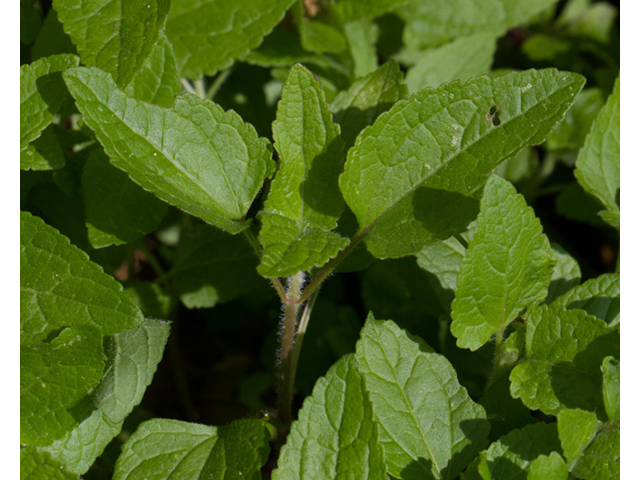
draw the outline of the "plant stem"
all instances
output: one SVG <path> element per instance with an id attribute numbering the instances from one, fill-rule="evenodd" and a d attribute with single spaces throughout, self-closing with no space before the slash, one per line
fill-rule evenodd
<path id="1" fill-rule="evenodd" d="M 249 228 L 247 228 L 242 231 L 259 259 L 262 257 L 262 253 L 260 245 L 257 238 Z M 283 304 L 287 304 L 288 300 L 285 290 L 278 278 L 269 278 L 272 284 L 275 288 Z"/>
<path id="2" fill-rule="evenodd" d="M 186 91 L 195 95 L 197 95 L 197 93 L 194 89 L 190 82 L 186 78 L 182 78 L 181 80 L 181 84 Z"/>
<path id="3" fill-rule="evenodd" d="M 282 324 L 278 371 L 278 399 L 277 403 L 278 415 L 278 420 L 289 427 L 292 421 L 291 410 L 291 405 L 293 389 L 293 380 L 295 372 L 295 365 L 293 361 L 293 351 L 296 334 L 296 327 L 298 312 L 300 305 L 298 301 L 304 277 L 304 272 L 298 272 L 290 277 L 289 288 L 287 295 L 289 302 L 285 303 L 284 315 Z"/>
<path id="4" fill-rule="evenodd" d="M 234 66 L 232 66 L 218 75 L 214 81 L 210 86 L 206 93 L 207 98 L 213 101 L 215 96 L 229 76 L 232 72 Z"/>
<path id="5" fill-rule="evenodd" d="M 155 256 L 146 246 L 144 242 L 144 238 L 142 238 L 141 241 L 137 242 L 137 248 L 145 255 L 146 259 L 153 269 L 158 277 L 159 278 L 163 277 L 166 273 Z"/>
<path id="6" fill-rule="evenodd" d="M 205 99 L 206 97 L 205 82 L 204 77 L 201 77 L 201 78 L 195 81 L 194 80 L 194 85 L 196 93 L 201 99 Z"/>
<path id="7" fill-rule="evenodd" d="M 454 236 L 459 243 L 466 249 L 470 248 L 468 243 L 460 234 L 456 233 L 455 232 Z"/>

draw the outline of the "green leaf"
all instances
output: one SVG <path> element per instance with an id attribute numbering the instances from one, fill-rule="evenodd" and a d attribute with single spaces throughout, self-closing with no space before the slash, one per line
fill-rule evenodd
<path id="1" fill-rule="evenodd" d="M 619 212 L 620 194 L 620 77 L 617 78 L 613 92 L 593 123 L 591 130 L 585 140 L 584 145 L 579 153 L 576 165 L 575 175 L 579 182 L 585 190 L 596 197 L 609 211 Z"/>
<path id="2" fill-rule="evenodd" d="M 64 85 L 60 72 L 78 65 L 79 59 L 73 55 L 57 55 L 38 60 L 30 65 L 21 65 L 20 70 L 20 150 L 27 148 L 28 144 L 39 137 L 44 129 L 52 122 L 53 116 L 59 109 L 67 96 L 67 91 Z"/>
<path id="3" fill-rule="evenodd" d="M 551 150 L 578 149 L 582 147 L 591 127 L 599 112 L 605 104 L 601 89 L 595 88 L 590 88 L 582 91 L 577 97 L 575 102 L 567 112 L 566 116 L 553 130 L 549 135 L 546 142 L 546 147 Z"/>
<path id="4" fill-rule="evenodd" d="M 453 479 L 481 449 L 489 431 L 489 425 L 483 408 L 471 401 L 465 389 L 458 384 L 456 372 L 444 356 L 434 353 L 430 347 L 417 338 L 413 339 L 391 321 L 375 321 L 371 315 L 361 333 L 361 338 L 356 347 L 356 357 L 364 377 L 379 427 L 380 440 L 384 448 L 388 470 L 391 475 L 406 479 L 421 478 Z"/>
<path id="5" fill-rule="evenodd" d="M 528 469 L 527 480 L 567 480 L 569 472 L 566 464 L 560 455 L 556 452 L 552 452 L 548 455 L 542 455 L 536 458 L 530 465 Z"/>
<path id="6" fill-rule="evenodd" d="M 20 0 L 20 42 L 27 45 L 32 44 L 40 29 L 42 22 L 42 16 L 39 10 L 35 8 L 35 2 L 28 0 Z"/>
<path id="7" fill-rule="evenodd" d="M 259 47 L 251 51 L 244 61 L 251 64 L 266 67 L 289 67 L 296 63 L 302 63 L 306 65 L 313 65 L 328 69 L 335 68 L 343 68 L 334 62 L 331 58 L 304 50 L 300 42 L 300 38 L 298 34 L 281 28 L 275 28 L 264 40 Z"/>
<path id="8" fill-rule="evenodd" d="M 597 213 L 607 224 L 616 229 L 620 231 L 620 212 L 614 212 L 604 210 Z"/>
<path id="9" fill-rule="evenodd" d="M 123 292 L 120 284 L 110 276 L 104 273 L 101 267 L 91 262 L 83 251 L 70 244 L 68 239 L 38 218 L 22 211 L 20 217 L 21 249 L 20 260 L 21 264 L 20 279 L 21 293 L 20 297 L 21 311 L 20 345 L 36 344 L 46 339 L 49 334 L 64 327 L 94 326 L 100 328 L 103 335 L 110 335 L 142 324 L 143 317 L 133 300 Z"/>
<path id="10" fill-rule="evenodd" d="M 42 131 L 41 135 L 37 138 L 24 149 L 20 151 L 20 170 L 49 170 L 62 168 L 65 164 L 65 160 L 62 148 L 57 138 L 50 125 Z"/>
<path id="11" fill-rule="evenodd" d="M 291 69 L 284 86 L 273 126 L 275 145 L 281 159 L 278 173 L 272 183 L 268 197 L 260 217 L 263 224 L 260 235 L 264 250 L 258 273 L 268 277 L 284 277 L 325 263 L 347 245 L 348 240 L 331 231 L 337 226 L 337 221 L 345 207 L 338 186 L 337 179 L 344 162 L 344 146 L 338 126 L 332 122 L 323 90 L 310 72 L 300 64 L 295 64 Z"/>
<path id="12" fill-rule="evenodd" d="M 405 100 L 398 102 L 360 135 L 355 145 L 349 152 L 344 172 L 340 178 L 340 186 L 347 203 L 358 219 L 360 235 L 365 236 L 369 251 L 378 258 L 398 257 L 417 253 L 428 244 L 464 230 L 478 212 L 477 197 L 489 174 L 497 165 L 512 157 L 525 146 L 541 143 L 551 129 L 562 117 L 584 84 L 584 78 L 576 74 L 551 70 L 512 73 L 493 79 L 482 77 L 463 83 L 454 82 L 435 89 L 426 89 Z"/>
<path id="13" fill-rule="evenodd" d="M 175 97 L 181 90 L 180 78 L 172 48 L 165 35 L 161 34 L 149 57 L 126 89 L 127 94 L 141 101 L 154 104 L 162 107 L 169 108 L 173 105 Z"/>
<path id="14" fill-rule="evenodd" d="M 226 0 L 213 2 L 209 1 L 172 0 L 171 9 L 165 32 L 174 49 L 181 75 L 196 80 L 204 74 L 211 75 L 230 66 L 235 59 L 242 60 L 249 54 L 250 50 L 259 46 L 263 39 L 282 19 L 285 13 L 295 0 L 252 0 L 241 2 Z"/>
<path id="15" fill-rule="evenodd" d="M 580 283 L 581 275 L 581 271 L 578 263 L 559 244 L 551 243 L 552 252 L 556 263 L 548 289 L 548 293 L 545 302 L 549 304 L 562 295 Z"/>
<path id="16" fill-rule="evenodd" d="M 457 287 L 457 280 L 459 275 L 462 262 L 466 255 L 466 248 L 461 244 L 459 240 L 452 236 L 445 240 L 440 240 L 426 247 L 416 254 L 417 263 L 421 268 L 429 273 L 428 278 L 433 290 L 437 292 L 440 301 L 445 312 L 450 312 L 451 308 L 451 304 L 455 297 L 454 293 Z M 460 236 L 469 243 L 472 239 L 478 224 L 474 221 L 469 226 L 468 231 Z"/>
<path id="17" fill-rule="evenodd" d="M 376 44 L 378 37 L 378 26 L 371 21 L 365 20 L 349 22 L 344 25 L 344 33 L 353 62 L 353 70 L 355 78 L 363 77 L 375 71 L 378 67 L 378 61 L 376 48 Z"/>
<path id="18" fill-rule="evenodd" d="M 477 229 L 462 262 L 453 304 L 451 332 L 457 339 L 458 347 L 477 350 L 496 333 L 501 343 L 505 328 L 528 307 L 545 298 L 555 263 L 548 239 L 542 232 L 542 227 L 533 210 L 509 182 L 493 174 L 486 183 L 477 222 Z"/>
<path id="19" fill-rule="evenodd" d="M 339 53 L 343 51 L 347 48 L 346 40 L 342 33 L 332 26 L 322 22 L 306 18 L 302 18 L 298 25 L 301 43 L 304 49 L 311 52 L 320 53 Z"/>
<path id="20" fill-rule="evenodd" d="M 583 310 L 565 310 L 561 307 L 541 305 L 528 315 L 526 326 L 526 357 L 521 364 L 515 367 L 510 375 L 512 397 L 521 399 L 526 406 L 533 410 L 538 409 L 547 414 L 556 415 L 563 409 L 572 408 L 580 408 L 590 411 L 597 411 L 599 416 L 604 416 L 604 406 L 602 394 L 602 375 L 600 369 L 603 358 L 609 354 L 619 359 L 619 330 L 609 327 L 601 320 L 588 315 Z"/>
<path id="21" fill-rule="evenodd" d="M 65 80 L 85 121 L 95 132 L 114 166 L 126 171 L 131 179 L 163 200 L 231 233 L 238 233 L 249 224 L 244 218 L 265 177 L 273 172 L 270 143 L 265 139 L 259 138 L 251 125 L 245 124 L 234 111 L 225 112 L 212 102 L 187 94 L 178 97 L 172 110 L 140 102 L 128 96 L 117 87 L 109 75 L 97 69 L 78 68 L 66 72 Z"/>
<path id="22" fill-rule="evenodd" d="M 525 479 L 533 461 L 541 455 L 546 455 L 560 451 L 560 444 L 556 425 L 539 422 L 513 431 L 494 442 L 473 461 L 461 477 L 464 480 L 509 479 Z"/>
<path id="23" fill-rule="evenodd" d="M 85 204 L 85 212 L 89 239 L 93 248 L 102 248 L 113 244 L 118 245 L 131 242 L 156 229 L 167 212 L 167 205 L 159 200 L 152 194 L 144 190 L 130 179 L 127 174 L 111 165 L 108 158 L 101 149 L 96 149 L 89 155 L 83 170 L 82 181 Z"/>
<path id="24" fill-rule="evenodd" d="M 49 342 L 20 346 L 20 443 L 25 444 L 50 445 L 55 440 L 61 437 L 78 423 L 72 409 L 97 386 L 104 369 L 101 331 L 93 326 L 84 325 L 64 329 Z"/>
<path id="25" fill-rule="evenodd" d="M 79 480 L 78 476 L 67 471 L 64 465 L 54 460 L 46 453 L 40 451 L 34 446 L 28 446 L 20 449 L 20 480 Z"/>
<path id="26" fill-rule="evenodd" d="M 603 392 L 604 402 L 607 414 L 610 421 L 619 421 L 620 415 L 620 362 L 611 356 L 607 356 L 603 361 L 601 368 L 603 375 Z"/>
<path id="27" fill-rule="evenodd" d="M 407 95 L 406 86 L 402 83 L 403 75 L 396 61 L 389 61 L 373 72 L 362 78 L 357 79 L 348 90 L 338 93 L 331 102 L 330 109 L 333 113 L 334 120 L 341 126 L 342 134 L 347 148 L 351 148 L 360 132 L 375 121 L 379 115 L 388 110 L 396 102 Z"/>
<path id="28" fill-rule="evenodd" d="M 496 48 L 496 38 L 492 34 L 480 34 L 457 38 L 447 44 L 425 51 L 414 66 L 408 69 L 406 81 L 410 95 L 428 87 L 435 88 L 444 83 L 448 83 L 455 80 L 466 81 L 471 78 L 489 73 Z"/>
<path id="29" fill-rule="evenodd" d="M 553 302 L 553 306 L 560 306 L 566 309 L 581 309 L 598 318 L 605 321 L 609 326 L 614 326 L 620 323 L 620 273 L 603 274 L 598 277 L 588 280 L 582 284 L 573 288 Z"/>
<path id="30" fill-rule="evenodd" d="M 58 20 L 57 12 L 51 7 L 40 30 L 31 51 L 32 58 L 35 60 L 52 55 L 65 54 L 63 53 L 77 54 L 76 49 L 68 35 L 64 32 L 62 24 Z"/>
<path id="31" fill-rule="evenodd" d="M 508 30 L 521 24 L 555 4 L 558 0 L 533 0 L 526 2 L 514 2 L 510 0 L 497 0 L 490 3 L 478 0 L 434 0 L 427 2 L 411 2 L 395 11 L 407 22 L 403 35 L 406 45 L 421 48 L 437 45 L 458 37 L 480 33 L 485 33 L 500 37 Z"/>
<path id="32" fill-rule="evenodd" d="M 260 469 L 267 459 L 269 448 L 268 442 L 269 434 L 264 422 L 257 420 L 238 420 L 226 427 L 216 427 L 164 419 L 154 419 L 141 424 L 136 432 L 125 442 L 115 467 L 114 480 L 159 480 L 179 478 L 183 480 L 241 478 L 256 480 L 261 478 Z"/>
<path id="33" fill-rule="evenodd" d="M 565 457 L 571 469 L 572 469 L 576 461 L 594 438 L 598 430 L 598 421 L 594 413 L 576 409 L 577 410 L 564 410 L 558 414 L 558 431 Z"/>
<path id="34" fill-rule="evenodd" d="M 124 290 L 136 303 L 146 317 L 165 319 L 169 318 L 172 309 L 174 308 L 177 301 L 176 297 L 167 292 L 164 288 L 157 283 L 137 280 L 124 282 Z"/>
<path id="35" fill-rule="evenodd" d="M 297 420 L 292 426 L 285 445 L 281 450 L 277 469 L 273 474 L 274 480 L 283 479 L 387 479 L 383 448 L 378 439 L 378 433 L 371 406 L 365 386 L 365 382 L 352 353 L 345 356 L 330 369 L 325 376 L 317 381 L 311 396 L 306 398 Z"/>
<path id="36" fill-rule="evenodd" d="M 381 15 L 394 9 L 408 2 L 410 0 L 372 0 L 368 1 L 354 0 L 343 0 L 338 4 L 344 16 L 348 20 L 358 20 L 364 18 L 370 18 Z"/>
<path id="37" fill-rule="evenodd" d="M 64 463 L 70 471 L 80 474 L 85 474 L 107 445 L 120 431 L 124 420 L 141 401 L 147 387 L 150 383 L 161 359 L 169 333 L 169 322 L 147 319 L 142 325 L 107 338 L 105 352 L 107 360 L 107 365 L 100 383 L 88 400 L 91 409 L 78 425 L 63 437 L 44 449 L 56 459 Z"/>
<path id="38" fill-rule="evenodd" d="M 111 74 L 118 85 L 124 87 L 129 84 L 151 54 L 159 34 L 163 30 L 170 7 L 170 0 L 130 0 L 123 2 L 116 0 L 54 0 L 53 5 L 66 32 L 75 44 L 84 65 L 97 67 Z"/>
<path id="39" fill-rule="evenodd" d="M 167 277 L 176 279 L 178 295 L 187 308 L 207 308 L 232 300 L 254 288 L 257 282 L 263 281 L 255 273 L 258 259 L 248 243 L 205 225 L 198 225 L 192 230 L 186 229 L 182 231 L 175 264 Z"/>

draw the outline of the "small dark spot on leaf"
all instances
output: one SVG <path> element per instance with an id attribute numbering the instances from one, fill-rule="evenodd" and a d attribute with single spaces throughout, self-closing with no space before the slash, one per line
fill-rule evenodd
<path id="1" fill-rule="evenodd" d="M 494 126 L 498 126 L 501 124 L 500 115 L 503 112 L 495 105 L 490 108 L 490 109 L 486 116 L 487 121 L 490 121 L 493 125 Z"/>

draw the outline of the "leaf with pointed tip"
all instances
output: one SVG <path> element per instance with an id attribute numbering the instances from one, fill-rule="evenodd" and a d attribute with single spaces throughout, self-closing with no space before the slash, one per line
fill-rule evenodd
<path id="1" fill-rule="evenodd" d="M 330 106 L 334 120 L 341 126 L 342 134 L 347 148 L 351 148 L 362 130 L 373 124 L 380 114 L 390 109 L 394 103 L 407 95 L 407 87 L 402 83 L 403 75 L 397 63 L 393 60 L 386 63 L 373 72 L 362 78 L 357 79 L 348 89 L 337 94 L 333 99 Z"/>
<path id="2" fill-rule="evenodd" d="M 113 244 L 118 245 L 131 242 L 155 230 L 167 212 L 167 205 L 132 181 L 127 174 L 111 165 L 109 159 L 101 149 L 95 149 L 88 157 L 83 170 L 82 179 L 87 227 L 89 240 L 94 248 L 102 248 Z"/>
<path id="3" fill-rule="evenodd" d="M 20 151 L 20 170 L 50 170 L 62 168 L 65 164 L 65 160 L 61 145 L 52 129 L 51 125 L 42 131 L 41 135 L 32 142 L 24 149 Z"/>
<path id="4" fill-rule="evenodd" d="M 356 347 L 356 358 L 364 376 L 379 428 L 380 441 L 384 448 L 388 470 L 391 475 L 407 479 L 454 479 L 483 446 L 489 431 L 489 425 L 483 408 L 472 401 L 465 390 L 458 382 L 456 372 L 444 356 L 434 353 L 433 349 L 416 337 L 411 337 L 391 321 L 376 321 L 370 314 Z"/>
<path id="5" fill-rule="evenodd" d="M 463 230 L 478 212 L 478 197 L 487 177 L 496 166 L 513 156 L 525 146 L 541 143 L 552 128 L 562 117 L 584 84 L 584 78 L 577 74 L 550 69 L 512 73 L 493 79 L 482 77 L 463 83 L 456 82 L 433 89 L 426 89 L 405 100 L 398 102 L 360 135 L 355 145 L 349 152 L 344 172 L 339 180 L 345 200 L 358 219 L 360 235 L 366 236 L 367 249 L 378 258 L 398 257 L 416 253 L 429 244 Z"/>
<path id="6" fill-rule="evenodd" d="M 192 480 L 203 478 L 218 480 L 229 478 L 245 478 L 249 480 L 257 480 L 262 478 L 260 469 L 267 459 L 269 448 L 269 433 L 264 422 L 252 419 L 233 421 L 230 426 L 216 427 L 165 419 L 154 419 L 141 424 L 133 435 L 125 442 L 115 467 L 113 480 L 167 480 L 177 478 Z"/>
<path id="7" fill-rule="evenodd" d="M 545 298 L 555 263 L 548 239 L 542 232 L 542 227 L 533 210 L 509 182 L 493 174 L 485 185 L 477 222 L 477 229 L 462 262 L 453 304 L 451 332 L 457 339 L 458 347 L 477 350 L 495 334 L 501 338 L 506 327 L 529 306 Z"/>
<path id="8" fill-rule="evenodd" d="M 40 451 L 34 446 L 28 446 L 20 449 L 20 480 L 79 480 L 78 476 L 67 471 L 63 464 L 53 459 L 46 453 Z"/>
<path id="9" fill-rule="evenodd" d="M 189 94 L 179 96 L 171 110 L 145 103 L 127 96 L 114 82 L 108 74 L 97 69 L 79 68 L 67 71 L 64 78 L 86 123 L 94 130 L 114 166 L 126 171 L 131 179 L 163 200 L 231 233 L 238 233 L 248 226 L 245 216 L 264 179 L 274 171 L 270 143 L 265 139 L 259 138 L 251 125 L 245 124 L 234 111 L 225 112 L 216 104 Z"/>
<path id="10" fill-rule="evenodd" d="M 534 460 L 529 466 L 527 476 L 527 480 L 567 480 L 569 472 L 566 464 L 563 459 L 555 450 L 548 455 L 541 455 Z"/>
<path id="11" fill-rule="evenodd" d="M 207 308 L 232 300 L 254 288 L 257 282 L 264 281 L 254 273 L 259 261 L 247 241 L 240 240 L 206 225 L 199 225 L 190 230 L 186 229 L 182 231 L 177 253 L 177 258 L 173 268 L 167 275 L 176 279 L 177 292 L 185 306 L 189 308 Z"/>
<path id="12" fill-rule="evenodd" d="M 617 78 L 613 92 L 593 123 L 590 131 L 578 156 L 576 164 L 575 176 L 586 191 L 595 196 L 610 211 L 619 212 L 620 196 L 620 77 Z"/>
<path id="13" fill-rule="evenodd" d="M 129 84 L 151 54 L 160 32 L 163 30 L 170 7 L 170 0 L 128 0 L 124 2 L 119 0 L 53 0 L 53 7 L 57 12 L 66 33 L 70 36 L 78 51 L 84 65 L 97 67 L 111 74 L 118 85 L 124 87 Z"/>
<path id="14" fill-rule="evenodd" d="M 105 351 L 107 363 L 103 377 L 87 402 L 92 408 L 78 425 L 50 446 L 42 448 L 56 459 L 64 463 L 70 471 L 80 474 L 85 474 L 107 445 L 121 430 L 123 421 L 140 402 L 151 380 L 162 357 L 169 333 L 169 322 L 147 319 L 142 325 L 126 331 L 115 334 L 107 339 Z"/>
<path id="15" fill-rule="evenodd" d="M 620 417 L 620 362 L 613 357 L 609 356 L 604 359 L 601 368 L 603 375 L 603 392 L 604 402 L 607 414 L 610 421 L 618 421 Z"/>
<path id="16" fill-rule="evenodd" d="M 29 143 L 38 138 L 46 127 L 52 122 L 53 116 L 60 108 L 68 93 L 61 76 L 61 72 L 77 66 L 79 61 L 78 57 L 74 55 L 56 55 L 38 60 L 29 65 L 21 65 L 20 70 L 20 151 L 26 149 Z"/>
<path id="17" fill-rule="evenodd" d="M 566 309 L 582 309 L 587 313 L 605 321 L 610 326 L 614 326 L 620 323 L 620 273 L 603 274 L 598 277 L 588 280 L 582 284 L 574 287 L 566 293 L 555 300 L 552 305 L 564 307 Z"/>
<path id="18" fill-rule="evenodd" d="M 96 387 L 103 373 L 104 368 L 101 330 L 93 326 L 83 325 L 64 329 L 49 342 L 20 345 L 20 443 L 25 444 L 50 445 L 55 440 L 61 437 L 78 423 L 77 417 L 73 412 L 73 408 Z"/>
<path id="19" fill-rule="evenodd" d="M 562 295 L 580 283 L 581 275 L 581 271 L 579 265 L 564 248 L 555 243 L 551 243 L 552 254 L 556 262 L 548 289 L 548 293 L 544 303 L 549 304 Z"/>
<path id="20" fill-rule="evenodd" d="M 281 450 L 277 469 L 273 474 L 274 480 L 297 479 L 347 479 L 351 480 L 364 479 L 387 479 L 384 452 L 378 438 L 377 427 L 365 386 L 365 382 L 352 353 L 343 358 L 330 368 L 325 377 L 320 378 L 316 383 L 311 396 L 307 398 L 298 414 L 298 419 L 292 426 L 285 445 Z"/>
<path id="21" fill-rule="evenodd" d="M 601 320 L 591 316 L 580 310 L 565 310 L 561 307 L 541 305 L 528 315 L 526 326 L 526 356 L 521 364 L 517 365 L 510 374 L 512 397 L 521 399 L 526 406 L 533 410 L 538 409 L 547 414 L 554 415 L 567 408 L 580 408 L 590 411 L 595 411 L 604 418 L 604 406 L 602 392 L 602 375 L 600 369 L 604 357 L 610 355 L 619 358 L 620 334 L 618 329 L 610 328 Z"/>
<path id="22" fill-rule="evenodd" d="M 281 159 L 279 169 L 272 184 L 260 218 L 263 224 L 260 235 L 264 250 L 258 273 L 268 277 L 285 277 L 299 271 L 323 265 L 347 245 L 348 240 L 331 231 L 337 226 L 337 221 L 345 207 L 338 186 L 337 179 L 344 162 L 344 146 L 338 126 L 332 122 L 324 92 L 311 73 L 299 63 L 291 68 L 282 92 L 273 128 L 275 144 Z"/>
<path id="23" fill-rule="evenodd" d="M 560 452 L 561 448 L 556 425 L 539 422 L 513 431 L 494 442 L 475 459 L 461 476 L 461 480 L 507 479 L 525 479 L 533 461 L 541 455 L 548 455 L 554 452 Z"/>
<path id="24" fill-rule="evenodd" d="M 98 327 L 104 335 L 110 335 L 139 325 L 144 320 L 141 313 L 131 298 L 123 292 L 120 283 L 103 272 L 102 268 L 90 261 L 86 253 L 69 243 L 68 239 L 38 218 L 26 212 L 20 212 L 21 252 L 20 258 L 21 312 L 20 345 L 36 344 L 46 339 L 49 334 L 64 327 L 76 327 L 86 325 Z"/>
<path id="25" fill-rule="evenodd" d="M 496 37 L 491 34 L 479 34 L 457 38 L 446 44 L 423 52 L 417 63 L 407 70 L 406 82 L 410 95 L 428 87 L 435 88 L 444 83 L 448 83 L 455 80 L 466 81 L 471 78 L 489 73 L 496 48 Z"/>
<path id="26" fill-rule="evenodd" d="M 163 32 L 147 60 L 126 89 L 127 93 L 138 100 L 164 107 L 169 108 L 173 105 L 175 97 L 181 90 L 180 80 L 172 47 Z"/>
<path id="27" fill-rule="evenodd" d="M 218 71 L 229 67 L 235 59 L 242 60 L 249 54 L 250 50 L 259 46 L 263 39 L 282 19 L 285 13 L 296 0 L 251 0 L 240 2 L 233 0 L 221 0 L 213 2 L 202 0 L 171 0 L 171 10 L 165 32 L 173 47 L 181 75 L 196 80 L 203 75 L 213 75 Z"/>
<path id="28" fill-rule="evenodd" d="M 559 0 L 531 0 L 524 2 L 514 2 L 510 0 L 496 0 L 489 3 L 481 0 L 432 0 L 428 2 L 411 2 L 395 11 L 407 23 L 403 33 L 404 43 L 415 48 L 422 48 L 441 44 L 447 41 L 461 36 L 479 33 L 487 33 L 500 37 L 508 30 L 521 24 L 555 4 Z"/>

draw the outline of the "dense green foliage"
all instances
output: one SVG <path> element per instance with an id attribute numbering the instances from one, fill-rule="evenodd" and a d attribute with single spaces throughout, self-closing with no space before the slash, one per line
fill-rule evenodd
<path id="1" fill-rule="evenodd" d="M 618 10 L 613 4 L 588 0 L 246 0 L 21 0 L 20 137 L 21 200 L 20 439 L 21 479 L 161 480 L 176 479 L 559 479 L 606 480 L 620 477 L 620 95 Z"/>

